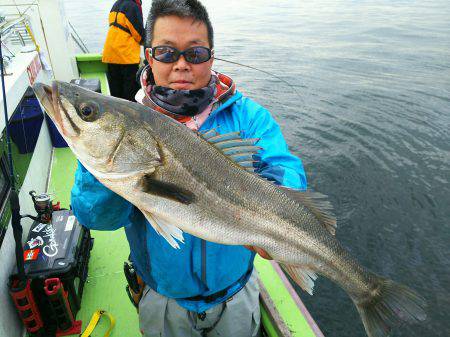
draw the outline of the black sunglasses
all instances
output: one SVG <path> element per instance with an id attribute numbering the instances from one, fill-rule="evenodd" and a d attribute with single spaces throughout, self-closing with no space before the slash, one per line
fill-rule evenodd
<path id="1" fill-rule="evenodd" d="M 180 56 L 183 55 L 186 61 L 193 64 L 198 64 L 203 63 L 207 61 L 213 56 L 214 52 L 213 50 L 206 47 L 201 46 L 197 46 L 189 48 L 183 51 L 179 51 L 179 50 L 173 47 L 169 46 L 157 46 L 150 49 L 151 57 L 160 62 L 167 63 L 173 63 L 179 60 Z"/>

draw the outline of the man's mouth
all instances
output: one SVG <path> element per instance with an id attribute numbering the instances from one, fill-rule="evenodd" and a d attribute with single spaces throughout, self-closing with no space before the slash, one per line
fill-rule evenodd
<path id="1" fill-rule="evenodd" d="M 185 80 L 178 80 L 176 81 L 172 81 L 171 84 L 171 88 L 174 89 L 178 90 L 189 89 L 192 85 L 193 83 L 189 81 Z"/>

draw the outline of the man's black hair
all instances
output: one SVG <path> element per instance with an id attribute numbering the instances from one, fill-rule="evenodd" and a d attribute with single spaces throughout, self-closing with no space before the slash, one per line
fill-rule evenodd
<path id="1" fill-rule="evenodd" d="M 190 17 L 197 21 L 204 23 L 207 28 L 209 47 L 213 49 L 213 29 L 206 9 L 200 1 L 196 0 L 153 0 L 151 8 L 146 22 L 145 47 L 151 47 L 155 22 L 160 17 L 172 15 L 180 17 Z"/>

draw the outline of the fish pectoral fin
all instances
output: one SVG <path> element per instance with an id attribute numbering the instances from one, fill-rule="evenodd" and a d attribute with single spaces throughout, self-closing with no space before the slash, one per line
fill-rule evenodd
<path id="1" fill-rule="evenodd" d="M 143 192 L 155 195 L 164 198 L 177 201 L 184 204 L 190 204 L 194 202 L 195 196 L 192 192 L 182 188 L 174 184 L 166 182 L 161 181 L 153 178 L 151 174 L 147 174 L 142 177 L 140 183 Z"/>
<path id="2" fill-rule="evenodd" d="M 158 234 L 165 238 L 168 243 L 175 249 L 181 249 L 177 241 L 184 243 L 183 231 L 177 227 L 158 217 L 153 214 L 146 211 L 141 210 L 141 211 L 152 226 Z"/>
<path id="3" fill-rule="evenodd" d="M 306 267 L 281 264 L 280 264 L 283 269 L 293 280 L 295 282 L 305 291 L 311 295 L 313 295 L 314 282 L 318 276 L 312 271 Z"/>

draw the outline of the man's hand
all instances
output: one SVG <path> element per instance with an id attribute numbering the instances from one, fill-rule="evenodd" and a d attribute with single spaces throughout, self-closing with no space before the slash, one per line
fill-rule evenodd
<path id="1" fill-rule="evenodd" d="M 274 259 L 264 250 L 258 247 L 254 246 L 252 246 L 244 245 L 244 247 L 250 250 L 255 252 L 263 258 L 265 259 L 272 260 Z"/>

